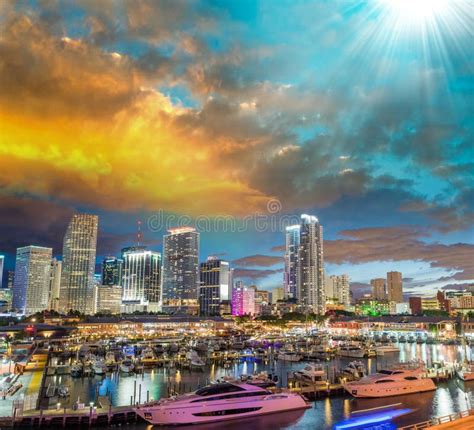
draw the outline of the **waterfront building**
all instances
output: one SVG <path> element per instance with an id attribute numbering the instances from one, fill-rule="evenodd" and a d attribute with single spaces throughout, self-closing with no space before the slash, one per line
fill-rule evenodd
<path id="1" fill-rule="evenodd" d="M 95 308 L 94 313 L 113 314 L 120 314 L 121 310 L 122 300 L 122 286 L 118 285 L 95 285 Z"/>
<path id="2" fill-rule="evenodd" d="M 392 271 L 387 273 L 387 292 L 388 300 L 393 301 L 397 303 L 403 303 L 403 289 L 402 272 Z"/>
<path id="3" fill-rule="evenodd" d="M 102 261 L 102 272 L 101 285 L 109 285 L 113 286 L 122 285 L 123 267 L 123 259 L 112 256 L 109 256 Z"/>
<path id="4" fill-rule="evenodd" d="M 15 279 L 13 289 L 12 307 L 19 312 L 28 315 L 45 310 L 48 306 L 48 299 L 50 272 L 52 253 L 52 248 L 48 248 L 37 246 L 25 246 L 17 249 L 15 268 Z"/>
<path id="5" fill-rule="evenodd" d="M 277 302 L 285 299 L 285 291 L 283 287 L 276 287 L 278 288 L 273 288 L 272 293 L 272 302 L 273 304 L 277 303 Z"/>
<path id="6" fill-rule="evenodd" d="M 297 281 L 298 289 L 298 301 L 306 311 L 312 311 L 318 314 L 324 314 L 325 308 L 324 273 L 323 246 L 323 230 L 318 220 L 315 216 L 307 215 L 301 215 L 300 238 L 300 242 L 298 256 L 298 277 Z"/>
<path id="7" fill-rule="evenodd" d="M 200 268 L 199 304 L 199 313 L 203 316 L 221 315 L 221 302 L 227 302 L 231 299 L 231 295 L 229 291 L 229 263 L 210 255 L 205 262 L 201 263 Z"/>
<path id="8" fill-rule="evenodd" d="M 445 292 L 445 297 L 449 302 L 452 309 L 474 309 L 474 292 L 467 290 L 462 291 L 449 291 Z"/>
<path id="9" fill-rule="evenodd" d="M 255 315 L 255 290 L 250 287 L 244 286 L 241 281 L 237 281 L 232 291 L 232 315 L 236 316 L 249 315 Z"/>
<path id="10" fill-rule="evenodd" d="M 77 323 L 78 336 L 114 337 L 112 336 L 131 338 L 150 338 L 155 339 L 160 336 L 168 337 L 176 337 L 176 342 L 182 339 L 183 333 L 189 334 L 198 333 L 201 335 L 205 333 L 210 336 L 221 335 L 235 328 L 235 321 L 232 319 L 226 319 L 217 316 L 211 317 L 202 317 L 186 315 L 179 315 L 167 316 L 163 315 L 143 316 L 138 316 L 130 315 L 124 318 L 114 316 L 106 317 L 92 317 Z"/>
<path id="11" fill-rule="evenodd" d="M 375 300 L 371 297 L 363 297 L 356 301 L 355 308 L 355 313 L 358 315 L 368 316 L 372 316 L 389 315 L 395 313 L 394 306 L 390 301 L 384 300 Z"/>
<path id="12" fill-rule="evenodd" d="M 350 306 L 350 288 L 349 277 L 346 273 L 342 275 L 333 275 L 325 277 L 325 291 L 326 301 L 335 304 L 339 304 L 345 306 Z"/>
<path id="13" fill-rule="evenodd" d="M 5 259 L 4 255 L 0 255 L 0 289 L 4 288 L 3 287 L 3 279 L 4 265 Z"/>
<path id="14" fill-rule="evenodd" d="M 163 289 L 162 293 L 163 311 L 174 314 L 179 313 L 197 314 L 198 309 L 199 265 L 199 234 L 194 228 L 188 227 L 169 229 L 168 234 L 164 236 L 163 255 Z"/>
<path id="15" fill-rule="evenodd" d="M 1 288 L 0 291 L 0 308 L 1 312 L 8 312 L 11 310 L 12 306 L 12 289 L 6 288 Z"/>
<path id="16" fill-rule="evenodd" d="M 423 311 L 430 310 L 442 310 L 440 304 L 439 300 L 435 297 L 425 298 L 427 297 L 417 297 L 413 296 L 409 298 L 409 305 L 412 315 L 419 315 L 423 314 Z"/>
<path id="17" fill-rule="evenodd" d="M 63 246 L 62 275 L 59 300 L 59 310 L 66 313 L 70 310 L 78 311 L 84 314 L 91 314 L 93 310 L 94 279 L 98 223 L 98 216 L 87 214 L 74 214 L 71 220 L 64 237 Z"/>
<path id="18" fill-rule="evenodd" d="M 264 312 L 262 312 L 262 308 L 268 305 L 270 305 L 271 301 L 270 298 L 271 294 L 269 291 L 265 290 L 258 290 L 256 286 L 253 286 L 255 291 L 254 296 L 255 294 L 255 315 L 260 315 Z"/>
<path id="19" fill-rule="evenodd" d="M 48 309 L 56 311 L 59 311 L 59 304 L 60 290 L 62 267 L 62 262 L 53 257 L 50 264 L 49 280 L 48 295 Z"/>
<path id="20" fill-rule="evenodd" d="M 385 278 L 376 278 L 370 280 L 370 284 L 372 288 L 372 295 L 375 300 L 387 300 L 388 296 L 387 297 L 386 280 Z"/>
<path id="21" fill-rule="evenodd" d="M 161 291 L 161 253 L 149 250 L 144 246 L 122 248 L 123 271 L 122 272 L 122 284 L 123 288 L 122 295 L 122 302 L 129 312 L 146 310 L 151 311 L 156 311 L 160 309 Z"/>
<path id="22" fill-rule="evenodd" d="M 298 281 L 298 255 L 300 243 L 300 225 L 294 225 L 286 227 L 285 263 L 284 280 L 284 290 L 285 298 L 293 298 L 297 299 L 298 287 L 297 283 Z"/>

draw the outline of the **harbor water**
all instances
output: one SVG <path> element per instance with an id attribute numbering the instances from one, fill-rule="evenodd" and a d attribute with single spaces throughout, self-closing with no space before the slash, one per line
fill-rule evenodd
<path id="1" fill-rule="evenodd" d="M 226 376 L 236 376 L 263 371 L 278 376 L 279 386 L 286 386 L 288 374 L 303 367 L 307 362 L 290 363 L 277 360 L 262 362 L 248 359 L 226 367 L 215 365 L 209 365 L 202 371 L 192 371 L 185 369 L 163 368 L 147 369 L 141 374 L 127 376 L 118 372 L 104 376 L 86 377 L 74 379 L 67 375 L 51 377 L 53 383 L 69 385 L 71 396 L 60 405 L 69 407 L 78 400 L 86 404 L 93 402 L 100 396 L 108 396 L 113 406 L 120 406 L 168 397 L 170 389 L 180 392 L 189 392 L 213 380 Z M 338 422 L 350 417 L 351 412 L 400 403 L 414 412 L 397 419 L 395 424 L 402 426 L 469 409 L 474 405 L 474 382 L 465 383 L 455 378 L 447 382 L 438 383 L 436 391 L 412 395 L 373 399 L 355 399 L 346 394 L 322 398 L 311 403 L 312 407 L 308 410 L 262 417 L 257 419 L 232 421 L 224 423 L 226 430 L 242 429 L 247 425 L 253 429 L 293 429 L 297 430 L 310 429 L 330 429 Z M 429 366 L 437 362 L 453 362 L 464 357 L 462 346 L 434 344 L 414 344 L 400 343 L 400 353 L 392 353 L 378 358 L 361 359 L 372 372 L 400 361 L 422 360 Z M 353 359 L 336 358 L 324 363 L 327 373 L 330 377 Z M 136 430 L 150 427 L 145 424 L 136 424 L 129 427 Z M 223 428 L 223 423 L 201 427 L 206 429 Z M 193 426 L 194 430 L 202 426 Z M 467 351 L 470 359 L 471 351 Z"/>

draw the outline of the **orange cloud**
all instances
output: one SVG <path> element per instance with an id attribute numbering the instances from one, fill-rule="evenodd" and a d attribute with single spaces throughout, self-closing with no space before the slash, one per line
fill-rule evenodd
<path id="1" fill-rule="evenodd" d="M 265 207 L 267 197 L 250 186 L 240 172 L 230 170 L 219 164 L 220 150 L 205 128 L 189 128 L 187 123 L 200 112 L 176 106 L 160 92 L 142 87 L 147 82 L 132 60 L 115 53 L 107 53 L 82 41 L 50 36 L 44 28 L 24 16 L 8 23 L 0 42 L 0 80 L 2 87 L 0 98 L 0 186 L 10 192 L 27 191 L 40 196 L 53 196 L 112 209 L 127 210 L 141 209 L 154 210 L 161 209 L 192 214 L 242 214 Z"/>

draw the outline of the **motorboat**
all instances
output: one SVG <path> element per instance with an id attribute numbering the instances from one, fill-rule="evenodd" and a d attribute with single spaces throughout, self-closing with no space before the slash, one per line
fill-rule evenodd
<path id="1" fill-rule="evenodd" d="M 199 356 L 195 350 L 192 350 L 187 353 L 186 357 L 189 363 L 191 369 L 196 369 L 201 370 L 205 367 L 205 363 Z"/>
<path id="2" fill-rule="evenodd" d="M 298 362 L 302 360 L 302 356 L 299 354 L 293 351 L 287 351 L 281 350 L 277 356 L 278 360 L 293 362 Z"/>
<path id="3" fill-rule="evenodd" d="M 107 370 L 110 371 L 114 370 L 117 364 L 116 361 L 114 352 L 109 352 L 106 354 L 105 361 L 105 365 L 107 366 Z"/>
<path id="4" fill-rule="evenodd" d="M 320 364 L 308 364 L 303 368 L 293 373 L 294 377 L 301 380 L 313 383 L 317 383 L 318 382 L 326 384 L 327 380 L 326 379 L 326 374 L 322 365 Z"/>
<path id="5" fill-rule="evenodd" d="M 107 367 L 103 360 L 97 359 L 92 362 L 92 371 L 93 371 L 95 375 L 104 375 L 107 371 Z"/>
<path id="6" fill-rule="evenodd" d="M 69 396 L 69 390 L 68 386 L 64 385 L 60 385 L 57 389 L 58 396 L 61 397 L 65 397 Z"/>
<path id="7" fill-rule="evenodd" d="M 344 389 L 353 396 L 359 398 L 374 398 L 387 397 L 417 393 L 436 390 L 436 386 L 432 380 L 426 376 L 425 370 L 423 366 L 401 365 L 390 369 L 382 370 L 373 375 L 367 376 L 358 381 L 348 382 L 343 385 Z"/>
<path id="8" fill-rule="evenodd" d="M 459 378 L 464 381 L 473 381 L 474 379 L 474 363 L 464 363 L 460 368 L 456 370 L 456 373 Z"/>
<path id="9" fill-rule="evenodd" d="M 73 377 L 78 377 L 82 376 L 83 371 L 83 367 L 82 363 L 77 362 L 77 363 L 72 364 L 70 370 L 72 378 Z"/>
<path id="10" fill-rule="evenodd" d="M 416 343 L 418 344 L 422 344 L 426 341 L 425 340 L 422 336 L 418 336 L 416 339 Z"/>
<path id="11" fill-rule="evenodd" d="M 245 383 L 258 386 L 262 388 L 272 388 L 276 387 L 276 382 L 279 380 L 276 374 L 273 379 L 265 370 L 261 372 L 256 374 L 250 375 L 241 375 L 240 380 Z"/>
<path id="12" fill-rule="evenodd" d="M 362 358 L 367 355 L 366 354 L 366 350 L 363 348 L 359 346 L 355 345 L 344 345 L 338 348 L 338 354 L 343 357 L 358 358 Z"/>
<path id="13" fill-rule="evenodd" d="M 147 348 L 142 351 L 140 358 L 140 362 L 143 366 L 147 367 L 156 365 L 159 361 L 158 357 L 155 354 L 152 348 Z"/>
<path id="14" fill-rule="evenodd" d="M 135 409 L 137 414 L 152 425 L 177 425 L 211 423 L 220 421 L 253 417 L 269 414 L 292 411 L 311 407 L 302 396 L 296 393 L 287 392 L 275 393 L 255 385 L 235 382 L 225 382 L 204 387 L 194 392 L 187 394 L 146 404 Z"/>
<path id="15" fill-rule="evenodd" d="M 366 376 L 366 368 L 363 362 L 359 361 L 352 361 L 343 369 L 342 370 L 342 374 L 345 378 L 349 378 L 353 380 L 358 380 Z"/>
<path id="16" fill-rule="evenodd" d="M 388 345 L 390 344 L 386 345 L 379 345 L 374 347 L 376 352 L 377 357 L 378 356 L 382 356 L 386 354 L 397 353 L 401 352 L 400 351 L 400 348 L 392 344 L 393 345 Z"/>
<path id="17" fill-rule="evenodd" d="M 135 367 L 132 360 L 130 358 L 126 358 L 121 362 L 120 367 L 120 371 L 124 373 L 129 373 L 133 372 Z"/>
<path id="18" fill-rule="evenodd" d="M 406 341 L 407 341 L 405 336 L 403 335 L 402 334 L 399 338 L 399 343 L 406 343 Z"/>

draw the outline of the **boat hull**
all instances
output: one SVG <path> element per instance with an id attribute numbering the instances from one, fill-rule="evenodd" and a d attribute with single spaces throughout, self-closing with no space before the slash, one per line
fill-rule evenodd
<path id="1" fill-rule="evenodd" d="M 424 379 L 420 379 L 408 385 L 403 381 L 390 383 L 383 387 L 379 386 L 375 386 L 375 384 L 362 384 L 352 383 L 344 384 L 343 386 L 346 391 L 354 397 L 359 398 L 371 398 L 388 397 L 432 391 L 436 390 L 436 386 L 432 380 L 428 378 Z"/>
<path id="2" fill-rule="evenodd" d="M 153 425 L 179 425 L 209 423 L 232 420 L 284 412 L 306 409 L 311 407 L 301 396 L 293 394 L 276 394 L 266 396 L 262 399 L 254 399 L 245 401 L 239 400 L 216 402 L 212 404 L 201 402 L 194 404 L 182 404 L 137 408 L 136 413 L 145 420 Z"/>
<path id="3" fill-rule="evenodd" d="M 456 372 L 458 377 L 462 380 L 466 382 L 469 381 L 474 381 L 474 372 L 465 372 L 459 371 L 457 372 Z"/>

